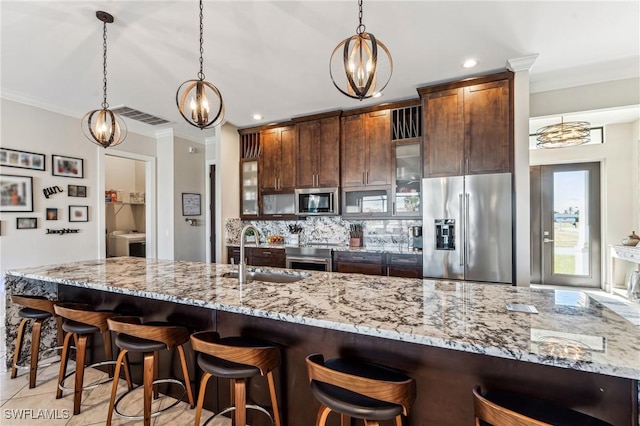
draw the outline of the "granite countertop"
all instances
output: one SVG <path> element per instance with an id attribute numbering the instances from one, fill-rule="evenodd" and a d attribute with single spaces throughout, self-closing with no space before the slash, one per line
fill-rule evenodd
<path id="1" fill-rule="evenodd" d="M 332 249 L 333 251 L 350 252 L 382 253 L 403 254 L 412 254 L 422 256 L 422 251 L 415 251 L 403 245 L 368 246 L 362 247 L 351 247 L 347 244 L 325 244 L 304 244 L 296 245 L 280 244 L 260 243 L 259 248 L 270 249 L 285 249 L 289 247 L 310 247 L 328 249 Z M 244 247 L 256 247 L 256 243 L 247 243 Z M 239 247 L 239 244 L 227 244 L 227 247 Z"/>
<path id="2" fill-rule="evenodd" d="M 197 306 L 413 343 L 635 379 L 640 379 L 640 329 L 582 291 L 537 289 L 477 283 L 397 278 L 336 273 L 286 270 L 274 268 L 264 269 L 291 274 L 306 274 L 307 278 L 288 284 L 253 281 L 240 286 L 236 279 L 221 276 L 232 269 L 230 265 L 122 257 L 24 269 L 7 272 L 6 286 L 11 287 L 11 277 L 22 277 Z M 506 303 L 534 305 L 539 314 L 507 311 Z"/>

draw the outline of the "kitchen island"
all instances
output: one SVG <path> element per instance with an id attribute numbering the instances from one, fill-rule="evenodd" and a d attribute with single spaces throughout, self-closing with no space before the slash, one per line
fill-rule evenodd
<path id="1" fill-rule="evenodd" d="M 305 274 L 301 281 L 286 283 L 255 281 L 240 286 L 236 279 L 222 277 L 232 266 L 123 257 L 10 271 L 5 278 L 6 293 L 40 294 L 66 301 L 83 301 L 125 313 L 140 313 L 150 320 L 163 319 L 178 320 L 194 329 L 216 329 L 223 336 L 241 333 L 267 338 L 282 345 L 283 364 L 277 377 L 285 420 L 292 426 L 313 424 L 317 405 L 309 389 L 303 357 L 318 351 L 329 357 L 350 355 L 399 368 L 416 379 L 418 396 L 409 418 L 409 425 L 473 425 L 471 388 L 475 385 L 517 391 L 566 405 L 618 425 L 638 425 L 638 380 L 640 376 L 640 329 L 580 291 L 544 290 L 485 284 L 319 272 L 278 270 L 288 275 Z M 7 354 L 12 352 L 18 320 L 15 307 L 7 300 Z M 539 313 L 512 312 L 506 309 L 507 304 L 534 306 Z M 44 333 L 43 345 L 52 346 L 56 333 Z M 260 404 L 262 395 L 252 388 L 250 393 Z M 190 364 L 193 380 L 197 375 L 194 363 Z"/>

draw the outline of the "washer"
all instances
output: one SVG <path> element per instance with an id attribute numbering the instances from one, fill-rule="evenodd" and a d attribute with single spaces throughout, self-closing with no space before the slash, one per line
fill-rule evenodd
<path id="1" fill-rule="evenodd" d="M 135 255 L 139 257 L 145 257 L 146 233 L 131 233 L 128 231 L 113 231 L 109 238 L 109 256 L 128 256 Z"/>

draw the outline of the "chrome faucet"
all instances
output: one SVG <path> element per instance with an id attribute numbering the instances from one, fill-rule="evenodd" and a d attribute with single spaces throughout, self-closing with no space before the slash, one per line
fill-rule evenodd
<path id="1" fill-rule="evenodd" d="M 259 246 L 259 232 L 255 226 L 248 224 L 243 227 L 240 234 L 240 257 L 238 267 L 238 280 L 241 284 L 246 282 L 246 270 L 245 247 L 245 241 L 246 233 L 249 229 L 253 230 L 254 236 L 255 236 L 256 246 Z"/>

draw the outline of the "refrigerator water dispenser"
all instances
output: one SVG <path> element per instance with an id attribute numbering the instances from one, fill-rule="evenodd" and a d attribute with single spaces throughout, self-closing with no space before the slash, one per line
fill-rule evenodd
<path id="1" fill-rule="evenodd" d="M 436 246 L 436 250 L 455 250 L 455 219 L 435 219 L 435 228 Z"/>

